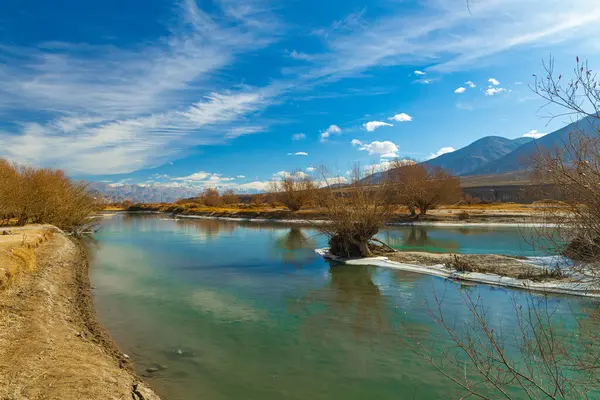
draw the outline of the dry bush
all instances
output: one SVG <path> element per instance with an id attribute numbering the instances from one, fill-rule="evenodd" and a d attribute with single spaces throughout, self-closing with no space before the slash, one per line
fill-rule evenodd
<path id="1" fill-rule="evenodd" d="M 413 336 L 413 348 L 432 364 L 439 372 L 464 390 L 457 397 L 461 398 L 548 399 L 597 399 L 600 392 L 600 348 L 598 344 L 597 322 L 593 316 L 574 314 L 575 324 L 565 325 L 564 316 L 556 309 L 550 309 L 549 304 L 557 304 L 544 297 L 529 295 L 525 305 L 513 302 L 517 326 L 516 333 L 494 328 L 494 318 L 489 318 L 480 296 L 472 296 L 465 290 L 461 295 L 472 319 L 461 333 L 454 322 L 447 318 L 442 307 L 443 298 L 435 295 L 435 304 L 428 304 L 427 308 L 451 344 L 439 352 L 425 348 L 421 337 Z M 553 148 L 539 148 L 533 160 L 534 176 L 540 188 L 550 186 L 561 202 L 557 204 L 540 204 L 540 211 L 544 213 L 545 227 L 539 228 L 530 239 L 540 249 L 552 253 L 561 252 L 573 258 L 590 262 L 581 267 L 575 266 L 576 272 L 592 276 L 598 283 L 600 252 L 600 118 L 600 89 L 591 70 L 577 59 L 574 78 L 566 82 L 555 74 L 552 60 L 545 67 L 545 74 L 531 88 L 551 104 L 561 106 L 565 112 L 559 115 L 574 115 L 578 119 L 583 117 L 568 138 Z M 533 277 L 526 272 L 520 278 L 532 279 L 563 278 L 564 271 L 557 266 Z M 589 320 L 591 327 L 584 326 Z"/>
<path id="2" fill-rule="evenodd" d="M 323 180 L 327 185 L 319 191 L 330 222 L 319 227 L 329 237 L 330 251 L 333 255 L 344 257 L 372 257 L 375 246 L 373 240 L 388 251 L 393 250 L 374 237 L 385 222 L 391 216 L 394 206 L 388 201 L 390 186 L 385 183 L 377 185 L 370 185 L 363 182 L 361 169 L 357 166 L 354 170 L 351 184 L 346 186 L 342 189 L 332 188 L 331 184 L 341 179 L 329 179 L 324 172 Z"/>
<path id="3" fill-rule="evenodd" d="M 414 165 L 406 165 L 396 168 L 388 174 L 388 178 L 394 185 L 396 190 L 393 193 L 392 201 L 405 206 L 409 209 L 411 215 L 415 215 L 415 210 L 419 209 L 421 214 L 425 215 L 429 209 L 433 209 L 443 204 L 450 204 L 458 202 L 461 196 L 460 182 L 458 178 L 451 175 L 438 168 L 429 168 L 421 164 Z"/>
<path id="4" fill-rule="evenodd" d="M 261 206 L 266 204 L 267 202 L 267 197 L 266 195 L 261 193 L 262 194 L 258 194 L 252 195 L 251 200 L 251 204 L 257 206 Z"/>
<path id="5" fill-rule="evenodd" d="M 217 207 L 222 204 L 222 200 L 220 195 L 217 189 L 208 188 L 203 191 L 199 198 L 202 204 L 209 207 Z"/>
<path id="6" fill-rule="evenodd" d="M 476 267 L 472 262 L 465 258 L 454 254 L 450 256 L 450 258 L 443 264 L 446 268 L 454 270 L 461 272 L 480 272 L 479 268 Z"/>
<path id="7" fill-rule="evenodd" d="M 40 169 L 10 164 L 3 160 L 0 164 L 0 219 L 6 221 L 14 219 L 17 225 L 24 225 L 28 223 L 48 223 L 68 231 L 79 231 L 91 223 L 90 216 L 97 208 L 96 200 L 89 192 L 85 184 L 74 182 L 65 175 L 63 171 L 48 168 Z"/>
<path id="8" fill-rule="evenodd" d="M 223 204 L 230 205 L 237 204 L 240 202 L 239 197 L 233 190 L 229 189 L 228 189 L 221 195 L 221 199 L 223 203 Z"/>
<path id="9" fill-rule="evenodd" d="M 298 211 L 304 206 L 308 205 L 314 198 L 315 185 L 311 177 L 299 171 L 283 176 L 279 182 L 271 182 L 269 190 L 271 193 L 275 201 L 279 202 L 292 211 Z"/>
<path id="10" fill-rule="evenodd" d="M 457 219 L 460 221 L 464 221 L 470 219 L 470 214 L 468 212 L 462 211 L 464 212 L 460 212 L 457 216 Z"/>
<path id="11" fill-rule="evenodd" d="M 532 161 L 533 167 L 533 179 L 537 182 L 540 189 L 551 187 L 553 197 L 562 201 L 552 207 L 547 205 L 538 207 L 545 221 L 552 223 L 551 227 L 540 228 L 531 240 L 537 246 L 553 253 L 562 253 L 575 260 L 588 261 L 600 261 L 600 90 L 595 76 L 586 64 L 577 61 L 574 78 L 566 83 L 561 75 L 556 76 L 552 58 L 549 63 L 545 64 L 546 76 L 536 81 L 533 87 L 536 93 L 552 104 L 561 106 L 566 112 L 560 115 L 574 115 L 579 120 L 568 137 L 553 148 L 539 148 Z"/>

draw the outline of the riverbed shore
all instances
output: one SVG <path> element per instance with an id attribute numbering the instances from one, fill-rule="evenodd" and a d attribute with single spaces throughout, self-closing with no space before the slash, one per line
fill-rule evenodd
<path id="1" fill-rule="evenodd" d="M 554 265 L 559 264 L 564 268 L 567 261 L 564 257 L 529 257 L 523 258 L 492 254 L 460 255 L 460 259 L 474 267 L 474 271 L 461 271 L 454 269 L 450 263 L 452 255 L 421 252 L 397 252 L 389 253 L 384 256 L 352 259 L 340 258 L 329 253 L 328 248 L 314 250 L 326 259 L 349 265 L 356 265 L 375 266 L 434 276 L 467 283 L 482 284 L 546 293 L 562 294 L 586 297 L 600 298 L 600 289 L 594 280 L 565 269 L 565 273 L 560 276 L 549 276 L 548 272 Z"/>
<path id="2" fill-rule="evenodd" d="M 48 225 L 0 229 L 0 266 L 12 266 L 10 277 L 5 276 L 4 287 L 0 292 L 0 392 L 1 399 L 59 399 L 64 400 L 87 399 L 111 399 L 158 400 L 159 398 L 134 372 L 128 356 L 124 355 L 98 321 L 94 308 L 92 292 L 88 275 L 88 260 L 83 246 L 54 227 Z M 31 250 L 27 263 L 21 262 L 22 257 L 15 258 L 13 254 Z M 33 245 L 29 244 L 28 237 L 36 238 Z"/>
<path id="3" fill-rule="evenodd" d="M 501 203 L 497 204 L 461 205 L 445 206 L 432 210 L 427 214 L 414 217 L 409 216 L 404 208 L 399 208 L 386 222 L 391 225 L 398 224 L 437 224 L 458 225 L 462 226 L 473 225 L 504 225 L 508 226 L 546 224 L 551 221 L 546 220 L 546 208 L 554 205 L 538 204 L 526 204 Z M 295 212 L 279 207 L 244 205 L 215 207 L 199 206 L 190 207 L 167 203 L 161 204 L 138 204 L 125 208 L 108 207 L 104 212 L 160 212 L 169 213 L 182 218 L 195 218 L 199 217 L 238 220 L 273 221 L 297 222 L 301 221 L 311 223 L 328 220 L 327 210 L 321 209 L 303 209 Z"/>

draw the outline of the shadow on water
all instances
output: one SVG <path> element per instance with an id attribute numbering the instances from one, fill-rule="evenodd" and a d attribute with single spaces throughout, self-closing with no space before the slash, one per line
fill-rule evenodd
<path id="1" fill-rule="evenodd" d="M 294 313 L 301 314 L 304 319 L 306 332 L 321 331 L 339 331 L 349 332 L 356 338 L 372 338 L 384 333 L 388 333 L 390 329 L 389 321 L 390 313 L 381 289 L 373 282 L 374 267 L 362 266 L 351 266 L 330 262 L 328 281 L 323 287 L 309 292 L 297 299 L 292 309 Z"/>
<path id="2" fill-rule="evenodd" d="M 273 256 L 277 257 L 282 259 L 285 265 L 290 265 L 295 268 L 301 268 L 306 260 L 312 260 L 315 256 L 314 250 L 316 246 L 316 243 L 314 239 L 304 234 L 301 228 L 295 226 L 290 228 L 287 233 L 273 242 Z"/>
<path id="3" fill-rule="evenodd" d="M 460 243 L 456 240 L 440 238 L 432 238 L 429 233 L 432 228 L 424 226 L 412 226 L 401 230 L 387 230 L 383 233 L 384 241 L 393 248 L 409 251 L 423 251 L 446 252 L 457 252 L 460 248 Z"/>

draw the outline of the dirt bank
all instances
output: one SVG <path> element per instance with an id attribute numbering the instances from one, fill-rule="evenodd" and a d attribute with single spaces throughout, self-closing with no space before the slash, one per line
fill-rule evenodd
<path id="1" fill-rule="evenodd" d="M 159 399 L 156 395 L 135 376 L 127 357 L 122 354 L 96 319 L 88 276 L 88 263 L 82 248 L 62 233 L 56 232 L 35 249 L 35 266 L 19 274 L 6 289 L 0 291 L 0 399 L 59 399 L 63 400 L 80 399 Z M 28 229 L 40 229 L 40 227 L 20 229 L 19 234 L 27 234 Z M 0 265 L 8 260 L 0 257 Z"/>
<path id="2" fill-rule="evenodd" d="M 387 223 L 443 223 L 476 224 L 496 223 L 501 224 L 523 224 L 547 222 L 544 218 L 544 210 L 549 206 L 542 204 L 532 204 L 528 205 L 509 203 L 496 204 L 464 205 L 444 206 L 430 211 L 426 216 L 410 217 L 406 209 L 399 207 L 389 219 Z M 138 204 L 125 208 L 117 209 L 109 207 L 106 211 L 153 212 L 163 212 L 183 216 L 199 216 L 217 218 L 272 220 L 328 220 L 327 210 L 314 208 L 293 212 L 279 206 L 273 207 L 266 205 L 230 205 L 218 207 L 211 207 L 193 204 L 189 205 L 179 205 L 167 203 L 160 204 Z"/>

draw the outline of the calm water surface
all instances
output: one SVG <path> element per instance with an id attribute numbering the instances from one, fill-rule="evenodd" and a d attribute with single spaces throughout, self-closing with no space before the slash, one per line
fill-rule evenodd
<path id="1" fill-rule="evenodd" d="M 485 299 L 492 322 L 507 329 L 514 327 L 513 300 L 525 303 L 525 293 L 484 286 L 464 287 L 438 278 L 381 268 L 331 265 L 315 254 L 313 249 L 326 246 L 326 239 L 311 229 L 281 224 L 249 223 L 209 220 L 173 220 L 162 216 L 121 214 L 105 219 L 96 237 L 91 271 L 97 309 L 101 321 L 133 361 L 139 373 L 148 375 L 148 380 L 164 399 L 348 399 L 449 398 L 454 389 L 407 346 L 400 327 L 407 323 L 421 335 L 424 344 L 439 332 L 422 305 L 434 293 L 443 294 L 446 316 L 459 323 L 470 317 L 459 294 L 467 289 Z M 399 249 L 462 253 L 534 254 L 518 229 L 476 228 L 398 227 L 381 232 L 380 237 Z M 579 312 L 591 304 L 586 300 L 564 297 L 551 297 L 550 304 L 564 314 L 563 328 L 567 330 L 572 323 L 571 310 Z M 149 374 L 144 370 L 161 365 L 168 368 Z"/>

